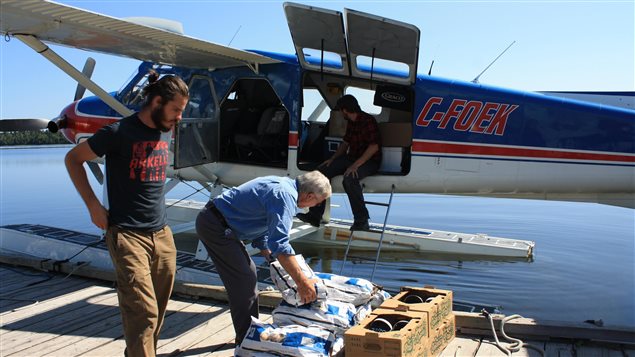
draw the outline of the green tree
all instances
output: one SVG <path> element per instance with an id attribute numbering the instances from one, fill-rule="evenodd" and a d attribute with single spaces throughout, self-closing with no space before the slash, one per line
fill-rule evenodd
<path id="1" fill-rule="evenodd" d="M 69 143 L 64 136 L 59 133 L 52 133 L 45 130 L 40 131 L 8 132 L 0 132 L 0 146 L 34 145 L 68 144 Z"/>

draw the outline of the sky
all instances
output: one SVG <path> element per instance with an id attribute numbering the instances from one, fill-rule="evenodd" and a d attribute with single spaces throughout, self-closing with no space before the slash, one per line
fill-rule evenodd
<path id="1" fill-rule="evenodd" d="M 635 91 L 635 0 L 607 1 L 411 1 L 307 1 L 303 4 L 335 10 L 349 8 L 412 24 L 421 30 L 418 73 L 427 73 L 433 59 L 432 75 L 470 82 L 513 41 L 517 42 L 478 80 L 484 84 L 522 90 Z M 288 53 L 294 52 L 281 1 L 220 1 L 204 0 L 166 1 L 79 0 L 59 2 L 115 17 L 151 16 L 182 22 L 186 35 L 227 46 L 235 35 L 230 47 Z M 0 44 L 0 118 L 54 118 L 73 99 L 76 83 L 59 69 L 18 40 L 5 38 Z M 114 91 L 122 87 L 137 68 L 140 61 L 56 46 L 51 47 L 80 71 L 88 55 L 97 61 L 92 79 L 108 91 Z"/>

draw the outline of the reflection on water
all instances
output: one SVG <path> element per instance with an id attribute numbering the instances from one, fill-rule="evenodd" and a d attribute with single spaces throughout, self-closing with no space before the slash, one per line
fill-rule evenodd
<path id="1" fill-rule="evenodd" d="M 395 195 L 388 224 L 470 233 L 483 233 L 493 236 L 536 241 L 534 260 L 428 254 L 407 251 L 383 253 L 375 275 L 375 281 L 390 290 L 397 290 L 404 285 L 430 285 L 453 290 L 457 299 L 502 306 L 505 314 L 518 314 L 539 319 L 574 321 L 602 319 L 605 324 L 635 326 L 635 216 L 633 210 L 594 204 L 426 195 Z M 7 150 L 0 148 L 0 224 L 33 223 L 55 226 L 96 234 L 100 231 L 91 224 L 87 211 L 68 179 L 63 163 L 63 157 L 69 147 Z M 342 267 L 343 248 L 313 245 L 304 241 L 293 242 L 296 252 L 304 255 L 314 270 L 338 273 Z M 344 267 L 342 274 L 367 278 L 371 273 L 374 263 L 351 260 Z M 339 218 L 352 219 L 346 196 L 334 195 L 332 215 Z M 179 248 L 194 251 L 196 244 L 195 235 L 190 234 L 178 242 Z M 167 197 L 179 199 L 194 191 L 185 185 L 178 185 Z M 372 222 L 382 222 L 384 211 L 380 207 L 369 207 Z M 386 195 L 370 195 L 372 201 L 386 201 Z M 190 198 L 205 201 L 207 196 L 200 193 Z M 101 189 L 93 178 L 89 179 L 97 193 Z M 356 255 L 374 255 L 360 251 Z"/>

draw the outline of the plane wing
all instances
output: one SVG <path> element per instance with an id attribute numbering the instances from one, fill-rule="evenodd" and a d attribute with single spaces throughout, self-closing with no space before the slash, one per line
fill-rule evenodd
<path id="1" fill-rule="evenodd" d="M 116 55 L 175 66 L 209 69 L 225 68 L 246 65 L 257 71 L 258 65 L 263 64 L 278 63 L 279 61 L 265 56 L 201 40 L 173 32 L 128 21 L 48 1 L 1 0 L 0 33 L 7 34 L 31 35 L 43 41 L 91 51 Z"/>

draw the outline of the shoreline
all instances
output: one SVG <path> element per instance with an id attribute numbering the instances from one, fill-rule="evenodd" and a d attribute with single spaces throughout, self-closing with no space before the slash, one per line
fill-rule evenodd
<path id="1" fill-rule="evenodd" d="M 0 146 L 0 150 L 6 150 L 25 149 L 46 148 L 59 148 L 72 147 L 75 145 L 70 143 L 69 143 L 67 144 L 53 144 L 31 145 L 14 145 Z"/>

